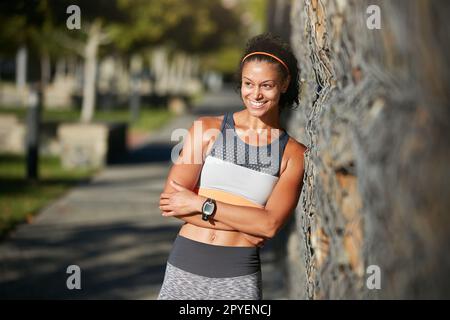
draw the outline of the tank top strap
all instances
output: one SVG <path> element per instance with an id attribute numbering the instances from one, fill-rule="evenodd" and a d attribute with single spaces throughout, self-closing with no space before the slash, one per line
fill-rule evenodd
<path id="1" fill-rule="evenodd" d="M 282 155 L 287 144 L 289 139 L 289 134 L 285 130 L 279 138 L 280 154 Z"/>
<path id="2" fill-rule="evenodd" d="M 221 124 L 221 128 L 220 129 L 222 133 L 225 128 L 225 126 L 228 120 L 227 121 L 227 117 L 228 113 L 225 113 Z"/>
<path id="3" fill-rule="evenodd" d="M 227 129 L 234 129 L 234 123 L 232 113 L 228 112 L 227 111 L 224 115 L 224 117 L 222 125 L 222 130 Z"/>
<path id="4" fill-rule="evenodd" d="M 287 131 L 284 131 L 282 135 L 283 136 L 280 136 L 278 140 L 279 156 L 279 164 L 277 169 L 276 176 L 279 176 L 280 174 L 281 165 L 284 152 L 284 151 L 289 139 L 289 133 L 288 135 Z"/>
<path id="5" fill-rule="evenodd" d="M 206 155 L 217 156 L 222 157 L 226 144 L 226 129 L 230 129 L 229 118 L 229 114 L 225 113 L 220 127 L 221 134 L 219 134 L 218 138 L 217 136 L 210 151 L 211 152 Z"/>

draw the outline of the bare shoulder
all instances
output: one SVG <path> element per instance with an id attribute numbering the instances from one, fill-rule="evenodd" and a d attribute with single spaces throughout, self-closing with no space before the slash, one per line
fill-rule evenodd
<path id="1" fill-rule="evenodd" d="M 303 159 L 305 153 L 307 149 L 307 147 L 303 144 L 291 137 L 290 136 L 288 142 L 286 146 L 286 150 L 288 153 L 289 158 L 299 158 Z"/>
<path id="2" fill-rule="evenodd" d="M 191 129 L 191 133 L 195 141 L 198 139 L 202 141 L 203 146 L 210 146 L 204 149 L 209 151 L 212 144 L 220 134 L 220 130 L 222 122 L 224 115 L 220 116 L 203 116 L 196 119 L 192 125 Z"/>
<path id="3" fill-rule="evenodd" d="M 202 130 L 204 131 L 210 129 L 220 129 L 222 121 L 224 117 L 223 115 L 221 116 L 205 116 L 199 117 L 196 121 L 200 122 L 202 124 L 203 128 Z"/>
<path id="4" fill-rule="evenodd" d="M 290 136 L 285 149 L 286 163 L 284 172 L 289 172 L 289 174 L 295 173 L 296 174 L 302 174 L 304 170 L 304 154 L 307 149 L 307 147 Z"/>

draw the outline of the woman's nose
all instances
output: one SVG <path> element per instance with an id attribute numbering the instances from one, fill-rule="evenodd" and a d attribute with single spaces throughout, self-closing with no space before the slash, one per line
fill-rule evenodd
<path id="1" fill-rule="evenodd" d="M 255 87 L 254 94 L 254 95 L 256 99 L 261 97 L 260 87 L 259 89 L 259 87 Z"/>

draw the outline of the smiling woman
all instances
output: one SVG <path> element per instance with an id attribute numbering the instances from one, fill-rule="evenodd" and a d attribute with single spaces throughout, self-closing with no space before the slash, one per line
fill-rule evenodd
<path id="1" fill-rule="evenodd" d="M 235 76 L 238 84 L 238 88 L 243 95 L 242 89 L 250 89 L 257 85 L 252 78 L 247 75 L 249 68 L 245 70 L 249 63 L 254 62 L 267 62 L 277 73 L 272 80 L 271 78 L 262 79 L 261 85 L 264 85 L 263 89 L 271 90 L 274 86 L 283 87 L 279 96 L 278 107 L 280 112 L 287 107 L 295 108 L 298 104 L 299 80 L 300 73 L 297 65 L 297 61 L 289 45 L 279 38 L 268 33 L 254 37 L 248 41 L 246 50 L 242 61 L 246 63 L 241 62 Z M 258 107 L 257 100 L 255 106 Z"/>
<path id="2" fill-rule="evenodd" d="M 284 224 L 297 205 L 302 187 L 305 147 L 291 137 L 280 125 L 279 115 L 281 108 L 298 103 L 298 73 L 297 62 L 288 45 L 275 36 L 264 34 L 249 40 L 239 68 L 239 83 L 244 110 L 215 117 L 203 117 L 195 121 L 188 134 L 179 157 L 170 170 L 164 190 L 160 197 L 160 207 L 163 216 L 181 218 L 185 223 L 180 230 L 168 259 L 164 281 L 158 299 L 262 299 L 262 280 L 259 250 L 266 240 L 272 238 Z M 201 152 L 203 161 L 199 163 L 190 162 L 192 155 Z M 195 134 L 194 126 L 202 128 L 201 134 Z M 216 133 L 211 136 L 211 128 Z"/>

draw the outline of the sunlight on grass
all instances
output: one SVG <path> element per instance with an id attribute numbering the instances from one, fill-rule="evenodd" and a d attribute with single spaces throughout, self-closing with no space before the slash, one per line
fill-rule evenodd
<path id="1" fill-rule="evenodd" d="M 114 110 L 108 111 L 98 110 L 95 114 L 94 121 L 104 122 L 125 122 L 129 124 L 129 129 L 135 131 L 146 131 L 158 129 L 166 123 L 173 115 L 165 108 L 156 107 L 154 108 L 142 108 L 137 121 L 132 122 L 131 115 L 128 110 Z M 80 116 L 80 112 L 76 110 L 44 110 L 42 117 L 42 121 L 75 122 L 79 121 Z M 20 121 L 26 121 L 27 111 L 25 108 L 0 108 L 0 114 L 15 114 Z"/>
<path id="2" fill-rule="evenodd" d="M 60 196 L 69 188 L 83 181 L 86 181 L 95 171 L 91 169 L 85 169 L 69 170 L 62 168 L 58 157 L 41 156 L 41 160 L 39 166 L 40 180 L 36 182 L 30 182 L 25 179 L 25 156 L 16 155 L 0 154 L 0 237 L 4 235 L 19 223 L 28 221 L 32 221 L 33 217 L 37 212 L 51 201 Z"/>

